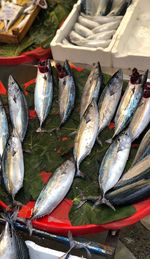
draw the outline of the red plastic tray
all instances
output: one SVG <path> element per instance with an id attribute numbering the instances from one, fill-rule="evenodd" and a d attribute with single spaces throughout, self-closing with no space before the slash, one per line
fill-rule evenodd
<path id="1" fill-rule="evenodd" d="M 49 215 L 37 220 L 33 220 L 32 223 L 35 228 L 60 235 L 67 235 L 69 230 L 75 235 L 77 236 L 92 233 L 100 232 L 108 230 L 117 230 L 135 223 L 139 221 L 150 214 L 150 198 L 138 203 L 133 205 L 136 211 L 133 215 L 127 218 L 117 221 L 106 224 L 97 225 L 93 224 L 80 226 L 73 226 L 70 221 L 68 215 L 72 205 L 72 200 L 64 199 L 58 207 Z M 19 217 L 24 218 L 29 218 L 31 214 L 31 211 L 34 205 L 34 201 L 31 201 L 24 206 L 23 206 L 19 212 Z M 41 172 L 41 176 L 44 183 L 47 182 L 51 174 L 47 172 Z M 29 118 L 33 120 L 36 116 L 35 110 L 29 110 Z M 7 93 L 4 85 L 0 82 L 0 94 L 5 94 Z M 28 81 L 24 86 L 24 91 L 29 86 L 35 82 L 35 79 Z M 0 200 L 0 207 L 7 208 L 7 205 Z M 115 126 L 111 123 L 109 127 L 111 128 Z M 135 143 L 133 147 L 138 147 Z M 25 94 L 29 94 L 26 91 Z"/>

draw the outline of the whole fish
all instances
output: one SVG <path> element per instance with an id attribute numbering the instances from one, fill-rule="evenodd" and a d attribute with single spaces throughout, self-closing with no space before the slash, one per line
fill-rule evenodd
<path id="1" fill-rule="evenodd" d="M 143 138 L 141 142 L 135 157 L 133 162 L 132 165 L 133 166 L 138 162 L 144 158 L 148 155 L 150 155 L 150 129 L 149 129 Z"/>
<path id="2" fill-rule="evenodd" d="M 99 26 L 99 23 L 96 22 L 91 20 L 89 21 L 90 20 L 80 15 L 78 18 L 78 23 L 79 23 L 84 26 L 90 29 L 94 29 L 95 27 Z"/>
<path id="3" fill-rule="evenodd" d="M 72 71 L 68 62 L 69 61 L 65 61 L 64 63 L 64 67 L 62 67 L 59 65 L 57 65 L 57 68 L 59 76 L 59 107 L 60 117 L 61 119 L 60 126 L 65 123 L 74 107 L 75 97 L 75 83 Z"/>
<path id="4" fill-rule="evenodd" d="M 11 195 L 13 200 L 18 191 L 22 188 L 23 184 L 24 176 L 24 162 L 23 157 L 22 144 L 18 136 L 13 133 L 15 132 L 13 132 L 8 141 L 5 149 L 3 154 L 2 161 L 2 174 L 5 187 L 8 193 Z"/>
<path id="5" fill-rule="evenodd" d="M 62 164 L 55 172 L 41 192 L 39 196 L 36 201 L 36 202 L 32 211 L 31 220 L 38 218 L 40 218 L 46 215 L 51 213 L 59 204 L 65 197 L 69 190 L 72 184 L 74 178 L 75 172 L 75 167 L 74 163 L 69 160 L 68 160 Z"/>
<path id="6" fill-rule="evenodd" d="M 3 259 L 29 259 L 29 252 L 27 247 L 24 241 L 17 235 L 15 230 L 13 226 L 8 222 L 6 222 L 5 227 L 3 231 L 0 236 L 0 258 Z"/>
<path id="7" fill-rule="evenodd" d="M 115 188 L 120 188 L 120 186 L 124 186 L 130 183 L 132 183 L 140 180 L 146 178 L 146 179 L 150 178 L 150 155 L 148 155 L 142 160 L 137 163 L 132 167 L 124 174 L 116 185 Z"/>
<path id="8" fill-rule="evenodd" d="M 76 22 L 74 26 L 74 30 L 81 35 L 81 36 L 86 37 L 93 35 L 92 31 L 84 26 Z"/>
<path id="9" fill-rule="evenodd" d="M 42 62 L 38 67 L 37 75 L 36 80 L 35 90 L 34 95 L 34 100 L 35 110 L 39 119 L 40 122 L 40 126 L 38 130 L 36 131 L 38 132 L 42 131 L 42 125 L 45 120 L 47 117 L 50 110 L 52 104 L 53 94 L 53 81 L 52 70 L 49 58 L 48 60 Z"/>
<path id="10" fill-rule="evenodd" d="M 1 163 L 1 161 L 4 150 L 8 139 L 9 134 L 8 125 L 6 114 L 4 109 L 3 106 L 1 99 L 0 100 L 0 126 L 1 124 L 0 131 L 0 165 Z M 1 165 L 0 166 L 1 168 Z"/>
<path id="11" fill-rule="evenodd" d="M 94 145 L 96 139 L 98 128 L 98 108 L 95 99 L 93 99 L 83 115 L 77 133 L 75 140 L 74 151 L 73 150 L 76 167 L 76 175 L 81 175 L 79 168 L 80 163 L 89 155 Z"/>
<path id="12" fill-rule="evenodd" d="M 73 44 L 69 42 L 65 37 L 62 42 L 64 45 L 71 46 L 75 46 Z"/>
<path id="13" fill-rule="evenodd" d="M 87 39 L 80 41 L 76 41 L 75 44 L 79 46 L 82 46 L 90 48 L 106 48 L 110 45 L 111 41 L 112 40 L 88 40 Z"/>
<path id="14" fill-rule="evenodd" d="M 98 133 L 100 133 L 105 127 L 109 125 L 114 115 L 118 105 L 121 95 L 123 84 L 123 73 L 121 69 L 120 69 L 112 76 L 104 89 L 100 97 L 99 104 L 99 126 Z"/>
<path id="15" fill-rule="evenodd" d="M 96 22 L 102 25 L 103 24 L 109 23 L 112 22 L 119 20 L 121 21 L 123 17 L 124 16 L 94 16 L 86 15 L 83 13 L 80 14 L 85 18 Z"/>
<path id="16" fill-rule="evenodd" d="M 94 97 L 96 101 L 98 100 L 100 89 L 103 84 L 103 75 L 101 69 L 99 61 L 98 63 L 93 66 L 93 68 L 90 73 L 88 77 L 87 81 L 83 90 L 83 95 L 82 93 L 80 108 L 80 118 L 82 118 L 82 117 L 90 103 Z"/>
<path id="17" fill-rule="evenodd" d="M 101 0 L 100 2 L 99 0 L 99 5 L 97 7 L 96 13 L 93 15 L 98 16 L 104 16 L 108 14 L 110 12 L 113 0 Z"/>
<path id="18" fill-rule="evenodd" d="M 138 202 L 150 197 L 150 179 L 143 179 L 137 182 L 134 182 L 125 186 L 122 186 L 121 188 L 113 190 L 106 194 L 106 197 L 110 202 L 113 206 L 117 206 L 130 205 Z"/>
<path id="19" fill-rule="evenodd" d="M 27 130 L 28 124 L 28 109 L 26 100 L 24 95 L 21 89 L 18 84 L 10 74 L 8 82 L 8 101 L 10 114 L 10 118 L 13 126 L 14 131 L 15 130 L 21 141 L 23 141 L 24 138 Z"/>
<path id="20" fill-rule="evenodd" d="M 111 12 L 107 15 L 110 16 L 124 15 L 129 5 L 131 4 L 132 0 L 120 0 L 122 1 L 118 0 L 114 0 L 113 3 Z"/>
<path id="21" fill-rule="evenodd" d="M 71 43 L 76 44 L 76 42 L 80 41 L 84 41 L 86 39 L 83 37 L 73 30 L 73 32 L 72 30 L 70 34 L 69 35 L 69 39 Z"/>
<path id="22" fill-rule="evenodd" d="M 120 20 L 114 20 L 116 21 L 112 21 L 112 22 L 100 25 L 99 25 L 92 30 L 93 33 L 98 33 L 106 31 L 115 30 L 117 29 L 120 23 Z"/>
<path id="23" fill-rule="evenodd" d="M 107 40 L 111 39 L 114 34 L 115 34 L 115 30 L 110 30 L 112 31 L 106 31 L 95 34 L 91 34 L 93 35 L 87 37 L 86 39 L 89 40 L 95 40 L 93 39 L 98 40 Z"/>
<path id="24" fill-rule="evenodd" d="M 113 188 L 120 178 L 124 170 L 126 163 L 128 159 L 131 147 L 131 140 L 129 131 L 127 131 L 123 133 L 110 145 L 104 157 L 100 166 L 99 173 L 99 184 L 102 196 L 101 204 L 102 203 L 104 203 L 111 207 L 111 205 L 109 201 L 105 198 L 105 194 L 112 188 Z"/>
<path id="25" fill-rule="evenodd" d="M 140 76 L 135 68 L 134 70 L 133 68 L 133 72 L 131 78 L 131 79 L 128 84 L 128 86 L 122 98 L 118 108 L 117 111 L 115 118 L 115 128 L 114 137 L 120 133 L 126 126 L 129 122 L 137 108 L 142 97 L 144 90 L 143 92 L 143 87 L 147 79 L 148 72 L 147 70 L 142 80 L 141 81 Z M 136 73 L 136 77 L 135 75 Z"/>
<path id="26" fill-rule="evenodd" d="M 129 128 L 131 132 L 132 140 L 133 141 L 140 136 L 140 135 L 143 131 L 148 125 L 150 122 L 150 96 L 149 98 L 145 98 L 143 97 L 140 102 L 138 107 L 130 123 Z"/>

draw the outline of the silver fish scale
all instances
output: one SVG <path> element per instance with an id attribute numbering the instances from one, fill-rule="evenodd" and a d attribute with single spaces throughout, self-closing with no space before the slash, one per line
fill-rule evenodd
<path id="1" fill-rule="evenodd" d="M 103 195 L 115 185 L 118 181 L 122 174 L 126 164 L 129 154 L 131 146 L 131 138 L 129 132 L 124 133 L 118 137 L 118 139 L 113 142 L 107 151 L 102 161 L 99 171 L 99 183 L 101 191 Z"/>
<path id="2" fill-rule="evenodd" d="M 10 115 L 11 121 L 14 129 L 18 135 L 21 141 L 23 141 L 24 138 L 27 130 L 28 122 L 28 109 L 26 100 L 22 92 L 19 88 L 19 87 L 15 81 L 12 76 L 9 76 L 8 89 L 8 99 Z"/>
<path id="3" fill-rule="evenodd" d="M 62 164 L 55 172 L 41 192 L 36 202 L 32 212 L 32 219 L 43 217 L 43 216 L 51 213 L 65 197 L 69 190 L 73 181 L 75 173 L 75 167 L 74 163 L 68 160 Z"/>
<path id="4" fill-rule="evenodd" d="M 6 148 L 3 155 L 2 162 L 2 173 L 4 181 L 5 187 L 9 194 L 14 198 L 14 197 L 23 185 L 24 173 L 24 165 L 23 156 L 22 145 L 19 138 L 16 136 L 12 135 L 9 140 L 6 146 Z"/>

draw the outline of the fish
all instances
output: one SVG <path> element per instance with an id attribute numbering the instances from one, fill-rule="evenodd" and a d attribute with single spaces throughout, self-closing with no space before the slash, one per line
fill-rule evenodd
<path id="1" fill-rule="evenodd" d="M 97 103 L 97 101 L 99 96 L 100 90 L 103 84 L 103 75 L 101 69 L 100 63 L 99 62 L 95 64 L 94 64 L 92 69 L 88 77 L 87 81 L 83 90 L 82 97 L 81 95 L 80 112 L 80 119 L 81 119 L 87 108 L 91 102 L 94 97 Z"/>
<path id="2" fill-rule="evenodd" d="M 0 169 L 1 167 L 1 162 L 4 150 L 8 139 L 9 135 L 8 123 L 7 118 L 4 107 L 3 106 L 1 99 L 0 100 L 0 126 L 1 124 L 0 131 Z"/>
<path id="3" fill-rule="evenodd" d="M 99 123 L 98 134 L 107 126 L 109 125 L 114 115 L 118 105 L 119 101 L 121 97 L 122 90 L 123 84 L 123 73 L 121 69 L 120 69 L 112 76 L 107 84 L 104 89 L 100 97 L 98 106 L 99 110 Z"/>
<path id="4" fill-rule="evenodd" d="M 80 41 L 84 41 L 86 39 L 83 37 L 73 30 L 72 30 L 69 35 L 69 39 L 71 43 L 76 44 L 76 42 Z"/>
<path id="5" fill-rule="evenodd" d="M 116 30 L 118 27 L 120 23 L 120 20 L 116 20 L 105 24 L 98 25 L 96 28 L 95 26 L 93 30 L 92 28 L 92 32 L 96 34 L 97 33 L 104 32 L 105 31 Z"/>
<path id="6" fill-rule="evenodd" d="M 150 96 L 149 98 L 145 98 L 143 97 L 140 102 L 136 111 L 135 112 L 129 125 L 130 133 L 131 131 L 132 141 L 133 141 L 139 137 L 140 135 L 148 125 L 150 122 Z"/>
<path id="7" fill-rule="evenodd" d="M 74 178 L 75 172 L 75 166 L 73 162 L 69 160 L 67 160 L 59 167 L 56 170 L 46 185 L 42 190 L 39 195 L 36 201 L 31 214 L 31 220 L 32 220 L 43 217 L 44 216 L 51 213 L 60 203 L 65 197 L 69 190 L 72 184 Z"/>
<path id="8" fill-rule="evenodd" d="M 147 79 L 148 71 L 146 71 L 142 80 L 141 81 L 141 77 L 138 73 L 136 69 L 133 69 L 132 75 L 124 94 L 122 98 L 116 113 L 115 120 L 115 131 L 113 137 L 113 138 L 121 132 L 128 124 L 136 110 L 142 97 L 144 92 L 143 87 Z M 136 73 L 136 75 L 137 77 L 135 82 L 134 78 Z"/>
<path id="9" fill-rule="evenodd" d="M 37 114 L 38 118 L 40 122 L 40 126 L 37 130 L 37 132 L 39 132 L 43 131 L 42 128 L 42 126 L 48 115 L 50 111 L 52 105 L 53 93 L 53 78 L 51 64 L 49 59 L 48 59 L 39 64 L 38 67 L 36 81 L 35 89 L 34 94 L 34 102 L 35 110 Z"/>
<path id="10" fill-rule="evenodd" d="M 108 16 L 111 16 L 124 15 L 128 7 L 132 2 L 132 0 L 120 0 L 122 1 L 118 0 L 114 0 L 116 1 L 113 1 L 112 9 L 110 13 L 108 13 Z"/>
<path id="11" fill-rule="evenodd" d="M 82 16 L 87 19 L 94 21 L 102 25 L 103 24 L 109 23 L 119 20 L 121 21 L 123 17 L 124 16 L 93 16 L 87 15 L 83 13 L 81 13 L 81 17 Z"/>
<path id="12" fill-rule="evenodd" d="M 150 155 L 148 155 L 142 160 L 138 162 L 126 172 L 123 175 L 116 185 L 115 188 L 120 188 L 122 186 L 126 186 L 124 185 L 130 184 L 134 182 L 136 182 L 142 179 L 146 179 L 150 178 Z"/>
<path id="13" fill-rule="evenodd" d="M 110 30 L 112 31 L 106 31 L 98 33 L 93 35 L 92 33 L 92 35 L 87 37 L 86 39 L 89 40 L 95 40 L 93 39 L 98 40 L 108 40 L 112 38 L 115 33 L 115 30 Z"/>
<path id="14" fill-rule="evenodd" d="M 98 16 L 103 16 L 107 15 L 110 11 L 112 6 L 113 0 L 101 0 L 100 2 L 99 0 L 99 5 L 97 7 L 96 13 L 93 15 Z"/>
<path id="15" fill-rule="evenodd" d="M 14 78 L 10 75 L 9 77 L 8 84 L 8 101 L 10 116 L 11 122 L 13 126 L 13 130 L 15 130 L 21 141 L 23 141 L 26 134 L 27 129 L 28 125 L 28 109 L 26 100 L 22 90 L 21 89 L 19 85 Z"/>
<path id="16" fill-rule="evenodd" d="M 73 44 L 69 42 L 65 37 L 62 42 L 64 45 L 71 46 L 75 46 Z"/>
<path id="17" fill-rule="evenodd" d="M 102 196 L 101 201 L 101 203 L 103 203 L 113 208 L 110 203 L 109 200 L 107 200 L 105 196 L 108 191 L 112 188 L 113 188 L 120 178 L 124 170 L 126 163 L 128 159 L 131 147 L 131 141 L 130 132 L 126 131 L 120 135 L 110 146 L 104 156 L 100 166 L 99 172 L 99 176 L 98 180 L 99 180 L 100 191 Z"/>
<path id="18" fill-rule="evenodd" d="M 82 41 L 77 41 L 73 43 L 77 44 L 75 45 L 82 46 L 90 48 L 106 48 L 110 45 L 111 41 L 112 40 L 84 40 Z"/>
<path id="19" fill-rule="evenodd" d="M 150 155 L 150 129 L 149 129 L 143 138 L 141 142 L 135 157 L 132 163 L 132 167 L 133 166 L 138 162 L 144 158 L 148 155 Z"/>
<path id="20" fill-rule="evenodd" d="M 75 139 L 74 148 L 73 152 L 76 168 L 76 176 L 81 176 L 81 173 L 79 169 L 80 163 L 90 154 L 95 142 L 97 134 L 98 128 L 98 108 L 95 99 L 93 99 L 91 103 L 89 105 L 82 117 L 77 133 Z"/>
<path id="21" fill-rule="evenodd" d="M 66 121 L 69 117 L 74 107 L 75 99 L 75 93 L 76 91 L 75 86 L 75 82 L 74 77 L 69 64 L 67 60 L 66 60 L 63 67 L 57 65 L 57 67 L 59 78 L 59 112 L 61 121 L 59 127 L 66 122 Z"/>
<path id="22" fill-rule="evenodd" d="M 89 29 L 82 25 L 76 22 L 74 26 L 74 30 L 80 35 L 84 37 L 87 37 L 93 35 L 93 32 Z"/>
<path id="23" fill-rule="evenodd" d="M 4 230 L 2 232 L 0 236 L 0 258 L 3 259 L 30 259 L 29 252 L 24 240 L 19 237 L 16 232 L 13 225 L 12 220 L 7 220 L 5 224 Z"/>
<path id="24" fill-rule="evenodd" d="M 107 193 L 106 197 L 110 202 L 114 206 L 120 206 L 131 205 L 135 203 L 139 202 L 146 199 L 150 197 L 150 179 L 143 179 L 137 182 L 134 182 L 131 184 L 126 185 L 118 189 L 110 191 L 111 192 Z"/>
<path id="25" fill-rule="evenodd" d="M 81 15 L 79 15 L 78 19 L 78 23 L 79 23 L 84 26 L 88 28 L 89 29 L 93 29 L 98 26 L 99 26 L 99 23 L 96 22 L 91 20 L 89 21 L 90 20 L 86 18 Z"/>
<path id="26" fill-rule="evenodd" d="M 14 131 L 9 138 L 4 151 L 2 159 L 2 175 L 5 188 L 8 193 L 9 194 L 10 194 L 14 202 L 15 196 L 18 192 L 23 186 L 24 174 L 24 161 L 23 156 L 22 143 L 19 138 Z"/>

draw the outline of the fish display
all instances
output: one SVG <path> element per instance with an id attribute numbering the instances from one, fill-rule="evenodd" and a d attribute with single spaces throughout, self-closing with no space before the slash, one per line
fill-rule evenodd
<path id="1" fill-rule="evenodd" d="M 37 130 L 37 132 L 41 132 L 43 123 L 47 117 L 50 110 L 52 104 L 53 94 L 53 80 L 51 64 L 49 59 L 44 61 L 39 64 L 37 73 L 35 89 L 34 96 L 34 102 L 35 110 L 37 114 L 38 118 L 40 122 L 40 126 Z"/>
<path id="2" fill-rule="evenodd" d="M 51 213 L 58 205 L 64 198 L 68 192 L 72 184 L 75 174 L 75 166 L 73 162 L 69 160 L 68 160 L 62 164 L 54 173 L 53 175 L 48 182 L 39 195 L 32 211 L 31 220 L 38 218 L 40 218 L 46 215 Z"/>
<path id="3" fill-rule="evenodd" d="M 133 141 L 140 136 L 140 135 L 143 131 L 148 125 L 150 122 L 150 96 L 149 98 L 145 98 L 143 97 L 140 102 L 136 111 L 129 125 L 130 133 L 131 131 L 132 141 Z"/>
<path id="4" fill-rule="evenodd" d="M 66 62 L 65 60 L 63 68 L 60 64 L 58 65 L 57 63 L 57 67 L 59 79 L 59 112 L 61 121 L 59 127 L 66 122 L 66 121 L 70 115 L 74 107 L 76 90 L 75 88 L 75 84 L 74 77 L 69 64 L 67 60 Z"/>
<path id="5" fill-rule="evenodd" d="M 104 203 L 111 207 L 110 201 L 105 198 L 105 194 L 112 188 L 113 188 L 120 178 L 124 170 L 126 163 L 128 159 L 131 147 L 131 140 L 130 133 L 131 132 L 127 131 L 123 133 L 110 145 L 101 163 L 99 171 L 99 183 L 100 189 L 102 196 L 101 203 Z"/>
<path id="6" fill-rule="evenodd" d="M 146 157 L 148 155 L 150 155 L 150 129 L 149 129 L 143 138 L 141 142 L 135 157 L 133 163 L 132 161 L 132 166 L 133 166 L 139 161 Z"/>
<path id="7" fill-rule="evenodd" d="M 73 149 L 74 158 L 76 166 L 76 175 L 80 176 L 81 174 L 79 168 L 80 164 L 90 153 L 93 147 L 97 136 L 98 126 L 98 108 L 95 99 L 93 99 L 91 103 L 89 105 L 82 117 L 75 139 L 74 150 Z"/>
<path id="8" fill-rule="evenodd" d="M 18 192 L 23 186 L 24 174 L 24 161 L 23 157 L 22 144 L 18 136 L 13 132 L 8 141 L 5 149 L 3 154 L 2 161 L 2 174 L 4 185 L 6 190 L 11 196 L 14 201 L 15 196 Z"/>
<path id="9" fill-rule="evenodd" d="M 8 103 L 9 107 L 10 117 L 12 123 L 13 129 L 16 133 L 20 139 L 22 141 L 23 141 L 26 134 L 27 129 L 28 125 L 28 109 L 26 100 L 24 95 L 23 92 L 18 84 L 10 74 L 8 82 Z"/>
<path id="10" fill-rule="evenodd" d="M 23 239 L 20 238 L 17 234 L 14 228 L 12 221 L 12 219 L 8 219 L 10 220 L 7 220 L 3 231 L 2 232 L 0 236 L 0 258 L 3 259 L 30 259 L 29 252 L 27 247 Z"/>
<path id="11" fill-rule="evenodd" d="M 141 79 L 141 75 L 138 73 L 137 69 L 133 69 L 130 81 L 129 82 L 125 92 L 122 98 L 116 113 L 115 118 L 115 128 L 114 137 L 120 133 L 127 125 L 131 119 L 137 108 L 143 95 L 144 91 L 144 85 L 147 80 L 148 72 L 149 71 L 146 71 L 143 77 L 143 79 Z"/>
<path id="12" fill-rule="evenodd" d="M 0 168 L 1 166 L 1 162 L 3 153 L 8 139 L 9 134 L 8 123 L 6 115 L 1 99 L 0 100 L 0 126 L 1 124 L 0 131 Z"/>
<path id="13" fill-rule="evenodd" d="M 92 102 L 93 98 L 97 101 L 99 96 L 101 86 L 103 85 L 103 75 L 101 69 L 99 61 L 98 63 L 93 66 L 93 68 L 90 73 L 88 77 L 87 81 L 83 90 L 82 97 L 81 95 L 80 113 L 80 118 L 82 118 L 82 117 L 90 103 Z"/>
<path id="14" fill-rule="evenodd" d="M 106 86 L 105 87 L 100 97 L 99 102 L 99 106 L 98 104 L 99 110 L 99 123 L 98 134 L 107 126 L 108 126 L 112 119 L 114 115 L 118 105 L 121 95 L 123 83 L 123 74 L 122 70 L 118 70 L 110 79 Z"/>

